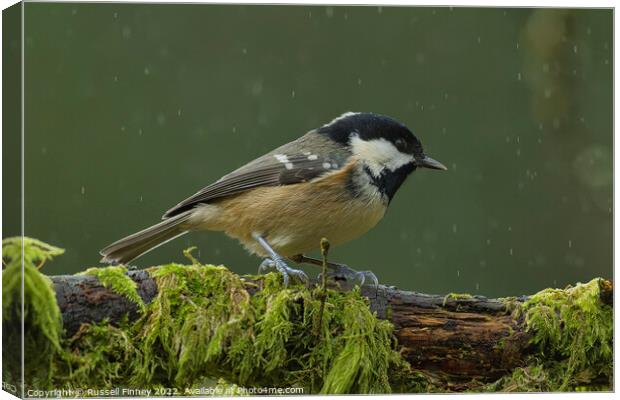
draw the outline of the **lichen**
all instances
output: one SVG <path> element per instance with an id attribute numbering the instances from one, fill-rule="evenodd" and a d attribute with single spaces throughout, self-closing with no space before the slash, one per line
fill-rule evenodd
<path id="1" fill-rule="evenodd" d="M 88 275 L 96 277 L 104 287 L 111 289 L 114 292 L 125 297 L 137 305 L 140 311 L 143 312 L 147 309 L 144 302 L 138 293 L 136 282 L 126 275 L 127 269 L 125 266 L 120 265 L 118 266 L 96 267 L 87 269 L 77 275 Z"/>

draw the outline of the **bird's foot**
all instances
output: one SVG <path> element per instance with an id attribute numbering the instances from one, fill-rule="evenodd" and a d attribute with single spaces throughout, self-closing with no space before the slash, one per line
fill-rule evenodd
<path id="1" fill-rule="evenodd" d="M 357 271 L 343 264 L 328 263 L 327 277 L 337 281 L 345 281 L 347 284 L 352 286 L 356 284 L 362 287 L 367 280 L 375 287 L 378 287 L 378 280 L 375 274 L 371 271 Z M 318 278 L 321 279 L 321 273 Z"/>
<path id="2" fill-rule="evenodd" d="M 308 284 L 309 280 L 308 276 L 301 270 L 294 269 L 288 266 L 282 259 L 276 258 L 274 259 L 270 258 L 266 258 L 260 265 L 258 270 L 259 274 L 266 273 L 269 269 L 274 268 L 281 274 L 283 278 L 284 286 L 287 287 L 290 281 L 291 276 L 297 279 L 303 283 Z"/>

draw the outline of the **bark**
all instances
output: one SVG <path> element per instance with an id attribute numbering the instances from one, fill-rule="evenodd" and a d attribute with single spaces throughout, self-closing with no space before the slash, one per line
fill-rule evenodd
<path id="1" fill-rule="evenodd" d="M 395 325 L 395 334 L 404 357 L 416 368 L 437 376 L 444 382 L 449 382 L 454 389 L 466 389 L 466 382 L 478 381 L 487 382 L 495 380 L 521 365 L 531 350 L 529 346 L 529 335 L 525 331 L 523 321 L 515 320 L 508 309 L 510 302 L 478 296 L 443 296 L 418 293 L 381 285 L 377 287 L 364 286 L 361 293 L 370 299 L 370 306 L 379 318 L 390 320 Z M 127 313 L 131 321 L 138 317 L 138 307 L 125 298 L 103 287 L 94 276 L 51 276 L 67 335 L 73 335 L 82 323 L 98 322 L 107 319 L 113 323 L 119 320 Z M 138 285 L 138 292 L 146 304 L 157 295 L 157 285 L 146 271 L 134 270 L 127 273 Z M 601 300 L 607 304 L 612 303 L 612 285 L 605 280 L 601 287 Z M 528 297 L 524 296 L 512 300 L 523 303 Z"/>

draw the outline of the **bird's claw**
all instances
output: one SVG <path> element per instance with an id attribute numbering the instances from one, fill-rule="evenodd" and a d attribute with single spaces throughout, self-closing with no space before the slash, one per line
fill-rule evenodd
<path id="1" fill-rule="evenodd" d="M 371 271 L 357 271 L 352 269 L 347 266 L 342 264 L 337 264 L 339 265 L 330 266 L 327 272 L 327 276 L 337 281 L 344 281 L 348 284 L 358 284 L 360 287 L 363 286 L 367 279 L 371 281 L 374 287 L 378 287 L 378 279 L 375 274 Z M 322 274 L 319 274 L 319 279 L 320 279 Z"/>
<path id="2" fill-rule="evenodd" d="M 290 276 L 295 278 L 307 285 L 309 281 L 308 276 L 301 270 L 294 269 L 288 266 L 283 260 L 279 259 L 274 259 L 266 258 L 260 265 L 258 270 L 259 274 L 264 274 L 269 268 L 274 268 L 282 275 L 285 288 L 288 287 L 290 280 Z"/>

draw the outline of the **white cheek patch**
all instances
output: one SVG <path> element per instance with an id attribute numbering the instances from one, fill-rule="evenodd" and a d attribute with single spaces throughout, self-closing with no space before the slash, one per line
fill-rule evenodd
<path id="1" fill-rule="evenodd" d="M 367 141 L 363 140 L 354 134 L 350 142 L 352 153 L 366 164 L 374 176 L 379 176 L 385 168 L 394 171 L 404 165 L 414 161 L 414 156 L 400 152 L 391 142 L 385 139 L 375 139 Z"/>

